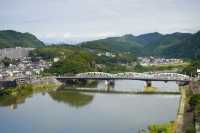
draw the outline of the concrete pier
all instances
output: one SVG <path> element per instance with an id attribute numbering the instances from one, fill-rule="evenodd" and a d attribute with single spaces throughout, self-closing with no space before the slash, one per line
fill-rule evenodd
<path id="1" fill-rule="evenodd" d="M 114 87 L 115 82 L 113 81 L 115 80 L 107 80 L 105 81 L 106 87 L 107 92 L 108 91 L 112 91 Z"/>
<path id="2" fill-rule="evenodd" d="M 146 87 L 152 87 L 152 81 L 148 80 L 146 82 Z"/>

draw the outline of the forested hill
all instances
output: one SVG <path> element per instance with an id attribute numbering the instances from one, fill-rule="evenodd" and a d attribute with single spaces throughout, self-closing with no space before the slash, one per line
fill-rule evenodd
<path id="1" fill-rule="evenodd" d="M 81 48 L 86 48 L 99 51 L 120 52 L 128 52 L 137 56 L 159 56 L 163 57 L 194 58 L 200 56 L 200 32 L 194 33 L 196 34 L 185 33 L 181 33 L 177 32 L 172 34 L 162 34 L 155 32 L 154 33 L 150 33 L 137 36 L 136 36 L 129 34 L 119 37 L 111 37 L 103 39 L 85 42 L 76 45 Z M 46 46 L 43 42 L 38 39 L 33 35 L 29 33 L 22 33 L 10 30 L 3 30 L 5 31 L 0 31 L 0 48 L 15 47 L 19 46 L 24 47 L 29 47 L 38 48 Z"/>
<path id="2" fill-rule="evenodd" d="M 43 42 L 39 40 L 33 35 L 29 33 L 24 33 L 18 32 L 11 30 L 2 30 L 4 31 L 0 31 L 0 48 L 17 47 L 17 46 L 26 47 L 30 47 L 37 48 L 45 46 Z"/>
<path id="3" fill-rule="evenodd" d="M 180 33 L 176 32 L 178 33 L 168 34 L 164 35 L 159 33 L 151 33 L 138 36 L 138 40 L 144 47 L 142 51 L 141 55 L 150 56 L 150 55 L 157 56 L 170 56 L 172 55 L 162 54 L 169 48 L 176 45 L 181 42 L 185 40 L 190 38 L 193 35 L 186 33 Z"/>
<path id="4" fill-rule="evenodd" d="M 195 58 L 199 58 L 200 56 L 200 31 L 194 34 L 190 37 L 180 42 L 175 44 L 170 47 L 166 48 L 164 52 L 163 53 L 164 56 L 176 57 L 180 57 Z"/>
<path id="5" fill-rule="evenodd" d="M 104 39 L 97 40 L 93 41 L 85 42 L 79 45 L 82 47 L 102 51 L 121 52 L 129 52 L 133 53 L 137 55 L 140 54 L 143 47 L 137 40 L 135 36 L 131 35 L 128 34 L 121 37 L 112 37 Z"/>
<path id="6" fill-rule="evenodd" d="M 154 33 L 150 33 L 137 36 L 134 36 L 130 34 L 119 37 L 115 37 L 103 39 L 92 41 L 86 42 L 79 44 L 82 47 L 91 49 L 108 51 L 121 52 L 131 52 L 138 56 L 154 56 L 175 57 L 186 57 L 192 58 L 200 55 L 200 32 L 194 33 L 196 34 L 185 33 L 181 33 L 177 32 L 172 34 L 166 34 L 164 35 L 156 32 Z"/>

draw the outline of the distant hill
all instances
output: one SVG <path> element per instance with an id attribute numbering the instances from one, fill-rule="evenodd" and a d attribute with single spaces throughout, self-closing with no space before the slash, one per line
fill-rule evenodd
<path id="1" fill-rule="evenodd" d="M 194 58 L 198 56 L 199 58 L 200 54 L 200 31 L 194 34 L 186 33 L 180 33 L 178 32 L 170 34 L 162 34 L 155 32 L 136 36 L 129 34 L 123 36 L 117 37 L 111 37 L 92 41 L 84 42 L 76 45 L 81 48 L 85 48 L 98 51 L 121 52 L 128 52 L 133 54 L 137 56 L 156 56 L 167 57 L 190 58 Z M 10 30 L 3 30 L 5 31 L 0 31 L 0 48 L 15 47 L 19 46 L 24 47 L 30 47 L 37 48 L 44 47 L 45 45 L 42 41 L 38 40 L 35 36 L 29 33 L 22 33 Z"/>
<path id="2" fill-rule="evenodd" d="M 176 33 L 163 35 L 158 33 L 152 33 L 138 36 L 139 43 L 140 41 L 142 45 L 145 45 L 142 55 L 150 55 L 159 56 L 163 55 L 163 52 L 170 47 L 175 45 L 191 37 L 193 35 L 186 33 L 178 33 L 178 32 Z M 164 55 L 167 56 L 169 55 Z M 145 43 L 144 41 L 145 39 Z"/>
<path id="3" fill-rule="evenodd" d="M 187 38 L 186 38 L 172 46 L 165 49 L 162 54 L 163 56 L 174 57 L 178 57 L 191 58 L 195 58 L 200 57 L 200 31 Z"/>
<path id="4" fill-rule="evenodd" d="M 163 35 L 157 32 L 152 33 L 144 34 L 143 34 L 136 37 L 137 41 L 141 44 L 147 46 L 145 45 L 149 45 L 157 43 L 163 38 Z"/>
<path id="5" fill-rule="evenodd" d="M 103 51 L 107 51 L 122 52 L 131 52 L 136 54 L 140 54 L 142 52 L 140 51 L 143 47 L 138 41 L 137 43 L 136 37 L 132 35 L 125 35 L 121 37 L 112 37 L 104 39 L 97 40 L 93 41 L 85 42 L 80 44 L 81 47 L 92 49 Z"/>
<path id="6" fill-rule="evenodd" d="M 29 33 L 24 33 L 18 32 L 11 30 L 2 30 L 4 31 L 0 31 L 0 48 L 17 47 L 17 46 L 24 47 L 31 47 L 36 48 L 45 46 L 43 42 L 39 40 L 33 35 Z"/>
<path id="7" fill-rule="evenodd" d="M 196 33 L 197 34 L 184 33 L 180 33 L 178 32 L 170 34 L 166 34 L 164 35 L 156 32 L 154 33 L 150 33 L 137 36 L 134 36 L 130 34 L 119 37 L 115 37 L 103 39 L 92 41 L 86 42 L 79 44 L 82 47 L 91 49 L 108 51 L 121 52 L 130 52 L 138 56 L 154 56 L 175 57 L 194 57 L 198 55 L 200 55 L 200 38 L 199 36 L 200 32 Z"/>

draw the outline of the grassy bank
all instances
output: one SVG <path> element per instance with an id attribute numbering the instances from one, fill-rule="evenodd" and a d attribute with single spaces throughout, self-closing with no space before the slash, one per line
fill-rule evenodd
<path id="1" fill-rule="evenodd" d="M 60 85 L 53 83 L 41 83 L 43 84 L 38 84 L 32 85 L 32 88 L 34 92 L 44 92 L 49 91 L 55 89 L 57 89 Z"/>
<path id="2" fill-rule="evenodd" d="M 155 87 L 146 87 L 148 86 L 144 87 L 144 92 L 148 92 L 151 93 L 149 92 L 153 93 L 159 90 Z"/>
<path id="3" fill-rule="evenodd" d="M 175 126 L 174 122 L 169 122 L 171 123 L 159 124 L 154 124 L 149 126 L 148 128 L 150 132 L 151 133 L 173 133 L 174 132 L 174 128 Z"/>
<path id="4" fill-rule="evenodd" d="M 53 83 L 48 83 L 50 84 L 37 84 L 29 85 L 19 86 L 15 88 L 11 88 L 0 90 L 0 106 L 6 106 L 6 107 L 8 106 L 12 108 L 13 109 L 17 108 L 17 105 L 20 104 L 24 103 L 28 97 L 30 97 L 35 93 L 41 92 L 45 92 L 53 89 L 57 89 L 58 87 L 59 86 Z"/>
<path id="5" fill-rule="evenodd" d="M 1 90 L 0 91 L 0 96 L 5 96 L 12 95 L 13 96 L 26 93 L 31 92 L 33 91 L 32 86 L 33 85 L 26 85 L 24 86 L 20 86 L 13 88 L 9 88 Z"/>
<path id="6" fill-rule="evenodd" d="M 22 86 L 14 88 L 10 88 L 2 90 L 0 90 L 0 106 L 13 106 L 13 108 L 14 110 L 17 106 L 17 104 L 20 104 L 25 102 L 26 98 L 32 96 L 33 92 L 32 86 L 30 85 L 25 85 L 27 86 Z"/>
<path id="7" fill-rule="evenodd" d="M 1 90 L 0 91 L 0 97 L 3 96 L 16 96 L 21 94 L 24 95 L 27 93 L 40 92 L 51 90 L 56 88 L 60 86 L 59 85 L 52 83 L 45 83 L 41 84 L 31 84 L 20 86 L 18 86 L 14 88 L 9 88 Z"/>

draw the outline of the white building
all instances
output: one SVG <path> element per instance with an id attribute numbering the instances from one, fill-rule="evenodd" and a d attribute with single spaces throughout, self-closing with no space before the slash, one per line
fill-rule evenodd
<path id="1" fill-rule="evenodd" d="M 0 75 L 0 79 L 3 79 L 3 75 L 1 73 Z"/>
<path id="2" fill-rule="evenodd" d="M 200 78 L 200 69 L 197 69 L 198 78 Z"/>
<path id="3" fill-rule="evenodd" d="M 0 49 L 0 59 L 3 59 L 5 57 L 12 58 L 10 59 L 22 58 L 28 56 L 29 52 L 35 49 L 33 48 L 27 48 L 17 47 L 15 48 L 8 48 Z"/>
<path id="4" fill-rule="evenodd" d="M 58 62 L 60 59 L 56 57 L 56 58 L 53 59 L 53 62 Z"/>

